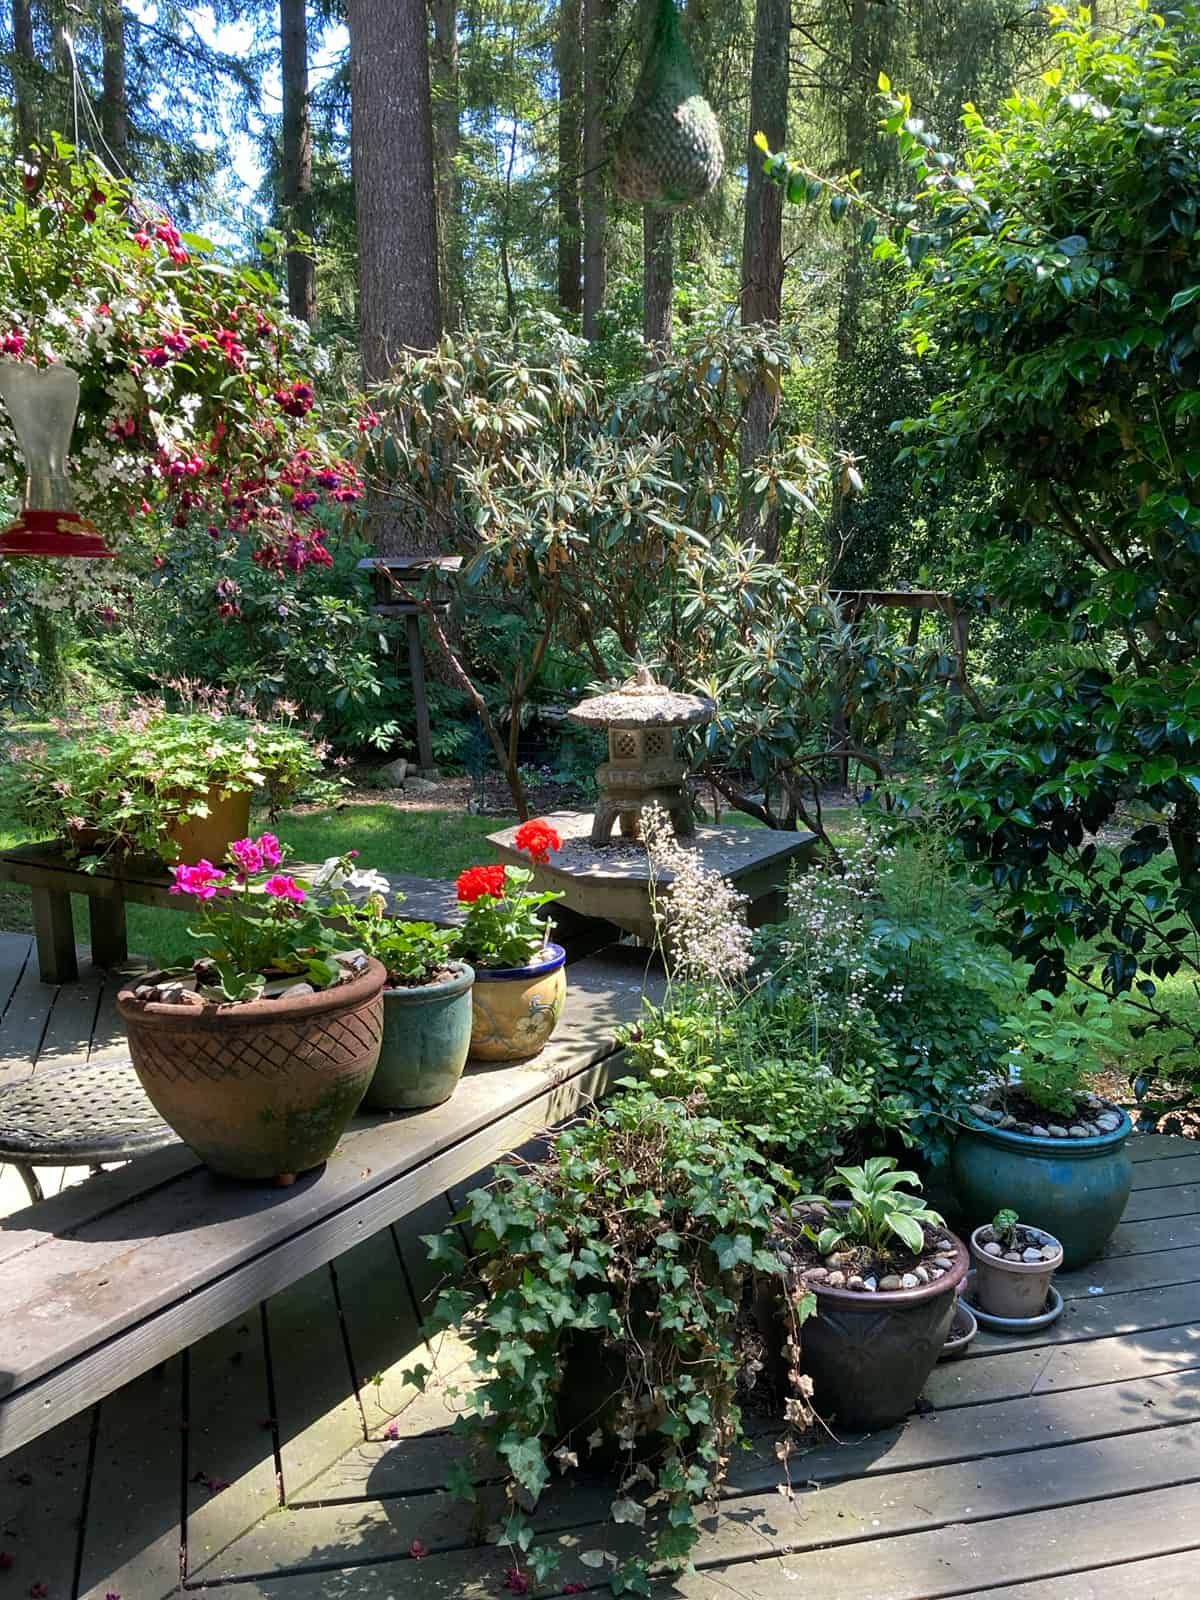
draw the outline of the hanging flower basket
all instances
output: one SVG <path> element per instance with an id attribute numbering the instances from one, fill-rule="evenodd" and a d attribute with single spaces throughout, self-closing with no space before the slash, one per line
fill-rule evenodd
<path id="1" fill-rule="evenodd" d="M 0 395 L 12 421 L 27 469 L 23 507 L 16 520 L 0 533 L 0 557 L 111 558 L 116 554 L 107 545 L 100 530 L 76 511 L 67 472 L 67 460 L 80 398 L 78 374 L 62 365 L 39 368 L 29 363 L 7 360 L 0 362 Z"/>

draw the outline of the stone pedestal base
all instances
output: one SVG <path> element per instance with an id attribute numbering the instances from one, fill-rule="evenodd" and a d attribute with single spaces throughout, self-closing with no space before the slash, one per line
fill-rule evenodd
<path id="1" fill-rule="evenodd" d="M 648 768 L 636 769 L 610 762 L 602 765 L 596 774 L 599 793 L 590 835 L 593 845 L 604 845 L 610 840 L 614 826 L 619 823 L 621 836 L 628 841 L 641 838 L 640 818 L 642 811 L 655 804 L 668 813 L 675 833 L 684 838 L 695 832 L 695 818 L 684 786 L 686 769 L 680 761 L 662 761 Z"/>

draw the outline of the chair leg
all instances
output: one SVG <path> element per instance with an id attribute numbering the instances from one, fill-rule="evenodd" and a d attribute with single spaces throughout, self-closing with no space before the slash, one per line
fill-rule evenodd
<path id="1" fill-rule="evenodd" d="M 11 1163 L 19 1173 L 23 1180 L 33 1203 L 41 1202 L 45 1197 L 39 1180 L 33 1166 L 22 1162 L 12 1161 Z"/>

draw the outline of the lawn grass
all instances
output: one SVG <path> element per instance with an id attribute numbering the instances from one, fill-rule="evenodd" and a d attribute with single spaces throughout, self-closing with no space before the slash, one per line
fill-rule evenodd
<path id="1" fill-rule="evenodd" d="M 485 837 L 514 821 L 442 810 L 403 810 L 384 802 L 348 805 L 338 810 L 284 813 L 272 826 L 265 817 L 255 818 L 254 832 L 271 825 L 299 861 L 316 862 L 357 848 L 360 865 L 391 873 L 449 880 L 474 862 L 493 859 Z M 130 905 L 128 909 L 129 950 L 169 966 L 190 962 L 196 951 L 187 933 L 187 916 L 180 912 Z M 0 931 L 32 931 L 30 892 L 19 885 L 0 885 Z M 14 819 L 0 814 L 0 848 L 23 842 L 23 834 Z M 77 942 L 88 942 L 87 908 L 82 897 L 73 898 Z"/>

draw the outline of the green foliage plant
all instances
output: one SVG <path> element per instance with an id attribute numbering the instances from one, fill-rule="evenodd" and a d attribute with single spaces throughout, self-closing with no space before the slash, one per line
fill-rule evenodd
<path id="1" fill-rule="evenodd" d="M 924 1228 L 944 1226 L 942 1215 L 927 1207 L 920 1195 L 904 1192 L 901 1186 L 922 1187 L 917 1173 L 897 1169 L 896 1159 L 877 1155 L 856 1168 L 836 1167 L 836 1181 L 827 1185 L 827 1196 L 809 1197 L 818 1200 L 843 1190 L 849 1195 L 849 1207 L 838 1214 L 837 1220 L 821 1230 L 816 1240 L 819 1251 L 825 1255 L 845 1244 L 860 1246 L 879 1257 L 896 1253 L 897 1243 L 909 1251 L 920 1252 L 925 1244 Z"/>
<path id="2" fill-rule="evenodd" d="M 1001 1245 L 1003 1250 L 1010 1250 L 1017 1247 L 1017 1225 L 1019 1220 L 1018 1213 L 1010 1208 L 1003 1208 L 997 1212 L 990 1225 L 990 1230 L 993 1241 Z"/>
<path id="3" fill-rule="evenodd" d="M 371 895 L 361 907 L 347 907 L 340 914 L 340 919 L 366 954 L 380 961 L 387 971 L 389 985 L 393 987 L 418 987 L 437 980 L 453 962 L 458 933 L 456 929 L 442 929 L 427 921 L 410 921 L 388 913 L 386 899 L 381 895 Z M 392 893 L 392 904 L 403 903 L 404 895 Z"/>
<path id="4" fill-rule="evenodd" d="M 136 852 L 170 856 L 174 848 L 166 830 L 188 817 L 208 815 L 209 792 L 248 793 L 274 813 L 304 793 L 328 795 L 337 791 L 322 775 L 322 749 L 290 724 L 235 714 L 221 697 L 209 697 L 207 706 L 175 712 L 152 700 L 140 701 L 130 710 L 100 707 L 57 724 L 47 735 L 10 740 L 0 758 L 0 807 L 17 818 L 34 838 L 65 838 L 80 853 L 83 870 L 92 870 L 105 857 Z"/>
<path id="5" fill-rule="evenodd" d="M 771 1172 L 734 1129 L 642 1088 L 616 1095 L 588 1120 L 555 1135 L 550 1155 L 532 1167 L 501 1166 L 493 1184 L 470 1194 L 458 1220 L 472 1240 L 465 1251 L 459 1226 L 425 1240 L 433 1261 L 445 1268 L 451 1284 L 437 1298 L 433 1327 L 462 1326 L 475 1351 L 479 1384 L 466 1392 L 457 1426 L 482 1452 L 499 1458 L 507 1475 L 504 1538 L 540 1583 L 558 1567 L 558 1551 L 537 1544 L 525 1507 L 556 1477 L 595 1458 L 618 1460 L 619 1480 L 608 1523 L 582 1561 L 595 1574 L 608 1573 L 613 1592 L 648 1595 L 651 1566 L 683 1570 L 699 1536 L 700 1508 L 713 1505 L 742 1432 L 737 1390 L 757 1369 L 754 1343 L 746 1344 L 743 1310 L 756 1275 L 779 1276 L 778 1258 L 766 1247 L 778 1198 Z M 451 1487 L 473 1501 L 479 1493 L 467 1468 L 456 1470 Z M 581 1386 L 590 1399 L 585 1416 L 565 1421 Z"/>
<path id="6" fill-rule="evenodd" d="M 1087 1088 L 1087 1073 L 1097 1070 L 1104 1055 L 1115 1052 L 1114 1026 L 1121 1016 L 1133 1014 L 1122 1001 L 1107 1005 L 1104 998 L 1075 986 L 1059 998 L 1044 990 L 1016 994 L 1008 1006 L 1006 1020 L 1012 1041 L 1006 1061 L 1017 1077 L 1013 1090 L 1046 1111 L 1061 1117 L 1073 1118 L 1080 1094 Z"/>

